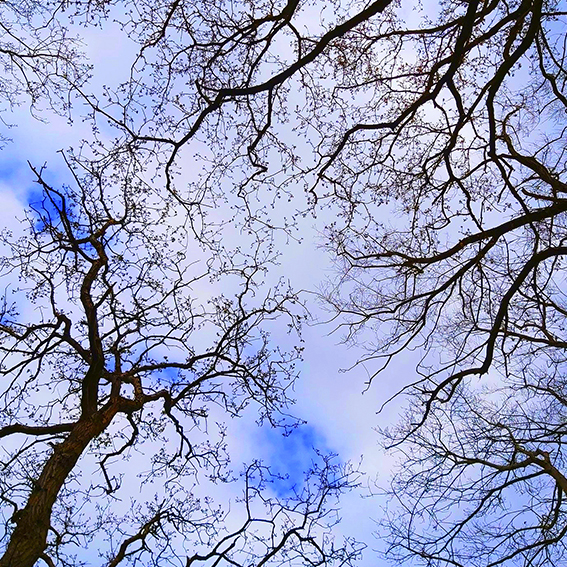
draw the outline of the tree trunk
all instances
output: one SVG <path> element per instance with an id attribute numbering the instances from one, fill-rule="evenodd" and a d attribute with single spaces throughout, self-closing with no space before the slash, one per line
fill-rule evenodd
<path id="1" fill-rule="evenodd" d="M 83 452 L 91 441 L 99 435 L 109 424 L 117 412 L 117 405 L 113 404 L 104 408 L 100 411 L 86 419 L 80 419 L 67 438 L 54 448 L 53 452 L 46 462 L 40 475 L 33 487 L 25 507 L 17 514 L 16 525 L 4 554 L 0 559 L 0 567 L 33 567 L 47 546 L 47 536 L 51 518 L 52 509 L 61 488 Z"/>

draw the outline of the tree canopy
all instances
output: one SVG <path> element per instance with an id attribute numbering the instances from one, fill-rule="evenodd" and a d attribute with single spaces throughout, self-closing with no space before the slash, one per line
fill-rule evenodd
<path id="1" fill-rule="evenodd" d="M 224 445 L 199 431 L 213 405 L 227 415 L 240 415 L 250 404 L 276 426 L 287 406 L 300 348 L 275 344 L 268 333 L 278 324 L 299 331 L 305 298 L 278 280 L 279 239 L 301 238 L 303 217 L 315 217 L 337 272 L 319 291 L 339 334 L 363 353 L 354 370 L 369 371 L 368 387 L 387 379 L 392 359 L 417 355 L 416 373 L 401 382 L 397 396 L 406 396 L 407 413 L 381 435 L 389 451 L 399 451 L 401 466 L 388 489 L 389 508 L 378 514 L 387 559 L 434 566 L 561 565 L 565 559 L 567 473 L 563 444 L 565 428 L 565 301 L 563 264 L 566 246 L 566 5 L 560 1 L 445 0 L 417 5 L 389 0 L 310 3 L 157 0 L 151 1 L 29 1 L 0 5 L 2 84 L 6 105 L 27 104 L 41 120 L 56 112 L 91 125 L 90 138 L 61 154 L 69 169 L 70 184 L 57 187 L 43 167 L 30 163 L 42 195 L 31 200 L 25 236 L 3 235 L 6 252 L 1 265 L 7 291 L 2 312 L 2 436 L 8 456 L 1 478 L 0 497 L 7 510 L 2 567 L 80 563 L 69 549 L 106 532 L 105 564 L 191 562 L 246 564 L 351 562 L 360 548 L 330 544 L 326 500 L 355 483 L 352 473 L 326 458 L 309 473 L 305 490 L 286 501 L 267 500 L 263 488 L 269 471 L 255 463 L 244 473 L 246 518 L 239 529 L 220 538 L 221 516 L 196 503 L 186 479 L 199 469 L 220 480 L 226 472 Z M 131 450 L 143 444 L 152 450 L 150 477 L 164 475 L 177 489 L 152 505 L 118 539 L 108 511 L 120 485 L 119 469 Z M 131 46 L 127 75 L 117 84 L 102 84 L 81 49 L 80 30 L 111 29 Z M 70 505 L 79 495 L 91 504 L 100 498 L 100 513 L 93 525 L 81 526 Z M 180 542 L 192 538 L 211 544 L 206 554 L 185 552 Z M 97 467 L 105 482 L 97 486 L 79 478 L 83 467 Z M 253 502 L 265 504 L 263 520 L 250 510 Z M 263 535 L 251 536 L 260 521 L 270 526 Z"/>

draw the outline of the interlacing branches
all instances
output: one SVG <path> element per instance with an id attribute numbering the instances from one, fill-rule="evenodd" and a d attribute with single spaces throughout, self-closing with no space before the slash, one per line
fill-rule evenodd
<path id="1" fill-rule="evenodd" d="M 13 510 L 6 523 L 7 546 L 0 565 L 34 565 L 43 554 L 69 563 L 65 543 L 73 543 L 79 518 L 69 517 L 64 506 L 83 493 L 88 502 L 111 499 L 121 486 L 120 463 L 143 443 L 164 444 L 153 460 L 146 481 L 166 473 L 169 484 L 204 469 L 211 478 L 227 479 L 225 450 L 222 435 L 216 444 L 190 431 L 202 429 L 211 407 L 217 405 L 236 417 L 252 401 L 259 407 L 260 416 L 276 424 L 289 401 L 287 393 L 295 378 L 294 363 L 301 350 L 286 353 L 269 349 L 267 324 L 276 317 L 288 316 L 291 327 L 298 327 L 299 317 L 291 309 L 296 298 L 287 288 L 273 289 L 261 300 L 255 276 L 260 267 L 251 255 L 200 262 L 197 254 L 191 258 L 186 229 L 159 216 L 154 222 L 149 211 L 139 205 L 147 197 L 140 186 L 126 180 L 121 189 L 105 186 L 106 194 L 92 190 L 105 174 L 94 180 L 88 175 L 76 176 L 77 188 L 56 189 L 46 182 L 44 170 L 33 170 L 42 191 L 29 214 L 27 235 L 14 241 L 7 233 L 2 243 L 11 251 L 2 261 L 2 275 L 8 284 L 0 326 L 2 333 L 2 418 L 0 437 L 5 441 L 0 499 Z M 165 529 L 168 522 L 183 522 L 183 512 L 170 503 L 162 505 L 120 549 L 110 565 L 142 548 L 150 531 Z M 205 300 L 192 292 L 201 280 L 225 276 L 240 276 L 234 298 L 208 293 Z M 77 462 L 95 456 L 103 481 L 74 492 L 71 481 L 78 473 Z M 107 528 L 108 518 L 89 526 L 93 533 Z M 141 542 L 141 548 L 130 548 L 134 542 Z"/>
<path id="2" fill-rule="evenodd" d="M 36 169 L 46 199 L 30 218 L 30 237 L 14 243 L 3 272 L 23 278 L 18 286 L 38 308 L 22 319 L 22 303 L 4 303 L 1 323 L 8 385 L 3 394 L 6 416 L 2 439 L 24 434 L 29 441 L 15 448 L 6 468 L 45 463 L 40 476 L 31 480 L 17 471 L 0 493 L 17 520 L 9 553 L 35 553 L 21 565 L 30 565 L 45 552 L 50 511 L 75 462 L 97 438 L 105 490 L 112 496 L 120 479 L 109 470 L 113 458 L 130 452 L 141 435 L 161 440 L 161 420 L 145 422 L 138 417 L 157 407 L 179 439 L 178 451 L 155 458 L 152 471 L 183 470 L 179 460 L 202 460 L 222 469 L 219 448 L 197 447 L 186 430 L 185 419 L 199 425 L 210 402 L 237 416 L 248 401 L 256 400 L 266 418 L 285 403 L 292 359 L 271 353 L 263 328 L 278 313 L 291 318 L 292 293 L 281 287 L 259 300 L 257 281 L 274 263 L 273 237 L 279 226 L 289 234 L 309 209 L 326 219 L 325 246 L 336 257 L 338 277 L 328 284 L 323 295 L 347 341 L 366 350 L 360 362 L 371 371 L 370 383 L 399 355 L 417 351 L 417 376 L 400 387 L 412 402 L 406 421 L 388 434 L 389 444 L 403 450 L 405 471 L 391 489 L 401 503 L 401 523 L 390 521 L 391 555 L 418 558 L 426 565 L 559 565 L 564 559 L 564 464 L 562 458 L 566 313 L 563 266 L 567 252 L 566 110 L 566 5 L 548 0 L 444 0 L 417 10 L 386 0 L 323 4 L 315 18 L 312 4 L 301 2 L 144 1 L 138 2 L 72 2 L 50 4 L 56 23 L 64 7 L 87 25 L 112 16 L 137 49 L 128 79 L 97 94 L 90 92 L 79 77 L 65 75 L 66 87 L 87 107 L 94 134 L 90 160 L 78 152 L 73 157 L 87 172 L 77 176 L 77 190 L 55 190 Z M 205 278 L 234 275 L 241 284 L 232 300 L 219 294 L 203 304 L 192 292 Z M 233 222 L 253 244 L 251 254 L 223 246 L 223 228 Z M 103 431 L 116 426 L 120 442 L 105 452 Z M 131 543 L 143 545 L 154 516 L 150 514 Z M 46 388 L 57 388 L 57 397 L 38 403 L 34 395 Z M 309 198 L 300 206 L 276 204 L 294 199 L 300 186 Z M 473 390 L 478 379 L 488 386 L 482 401 Z M 190 241 L 196 244 L 190 254 L 177 243 Z M 213 560 L 227 560 L 222 546 Z M 222 204 L 229 216 L 215 215 Z M 22 418 L 33 410 L 35 423 Z"/>

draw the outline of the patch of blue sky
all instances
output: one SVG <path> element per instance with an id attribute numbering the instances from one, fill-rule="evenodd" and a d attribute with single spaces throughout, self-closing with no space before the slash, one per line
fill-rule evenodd
<path id="1" fill-rule="evenodd" d="M 0 159 L 0 182 L 9 183 L 16 175 L 19 171 L 21 166 L 12 160 L 8 160 Z"/>
<path id="2" fill-rule="evenodd" d="M 300 493 L 306 480 L 307 473 L 317 465 L 322 465 L 322 456 L 333 453 L 322 433 L 311 424 L 303 423 L 285 433 L 281 428 L 274 428 L 267 424 L 259 428 L 256 436 L 258 443 L 258 457 L 269 469 L 272 475 L 271 482 L 271 489 L 277 497 L 292 497 L 295 493 Z"/>
<path id="3" fill-rule="evenodd" d="M 27 190 L 26 197 L 26 204 L 38 220 L 41 227 L 42 219 L 45 223 L 49 218 L 54 225 L 59 224 L 60 218 L 60 212 L 63 203 L 61 197 L 55 194 L 48 196 L 42 188 L 37 184 L 32 186 Z"/>
<path id="4" fill-rule="evenodd" d="M 158 375 L 160 380 L 168 384 L 175 383 L 179 381 L 180 377 L 180 370 L 177 368 L 164 368 L 159 371 Z"/>
<path id="5" fill-rule="evenodd" d="M 41 216 L 50 217 L 55 221 L 59 216 L 55 205 L 60 203 L 60 199 L 56 195 L 52 195 L 56 203 L 50 202 L 41 186 L 37 181 L 36 175 L 32 170 L 33 166 L 37 172 L 41 169 L 43 179 L 56 190 L 65 195 L 65 181 L 70 181 L 68 172 L 62 167 L 48 168 L 29 163 L 22 154 L 23 147 L 18 148 L 12 144 L 0 154 L 0 191 L 7 195 L 12 195 L 24 209 L 31 210 L 35 217 L 41 220 Z M 14 223 L 18 223 L 24 219 L 23 213 L 18 219 L 5 219 L 2 226 L 9 227 Z"/>

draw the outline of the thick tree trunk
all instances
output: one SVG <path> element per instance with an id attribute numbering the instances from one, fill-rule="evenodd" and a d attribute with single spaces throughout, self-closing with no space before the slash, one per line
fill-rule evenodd
<path id="1" fill-rule="evenodd" d="M 40 475 L 31 492 L 26 505 L 17 515 L 15 527 L 4 555 L 0 559 L 0 567 L 33 567 L 46 548 L 48 531 L 50 524 L 52 509 L 61 488 L 80 457 L 90 442 L 100 434 L 109 424 L 117 412 L 116 404 L 107 407 L 88 418 L 79 420 L 67 438 L 61 443 L 55 446 L 53 453 L 46 462 Z"/>

